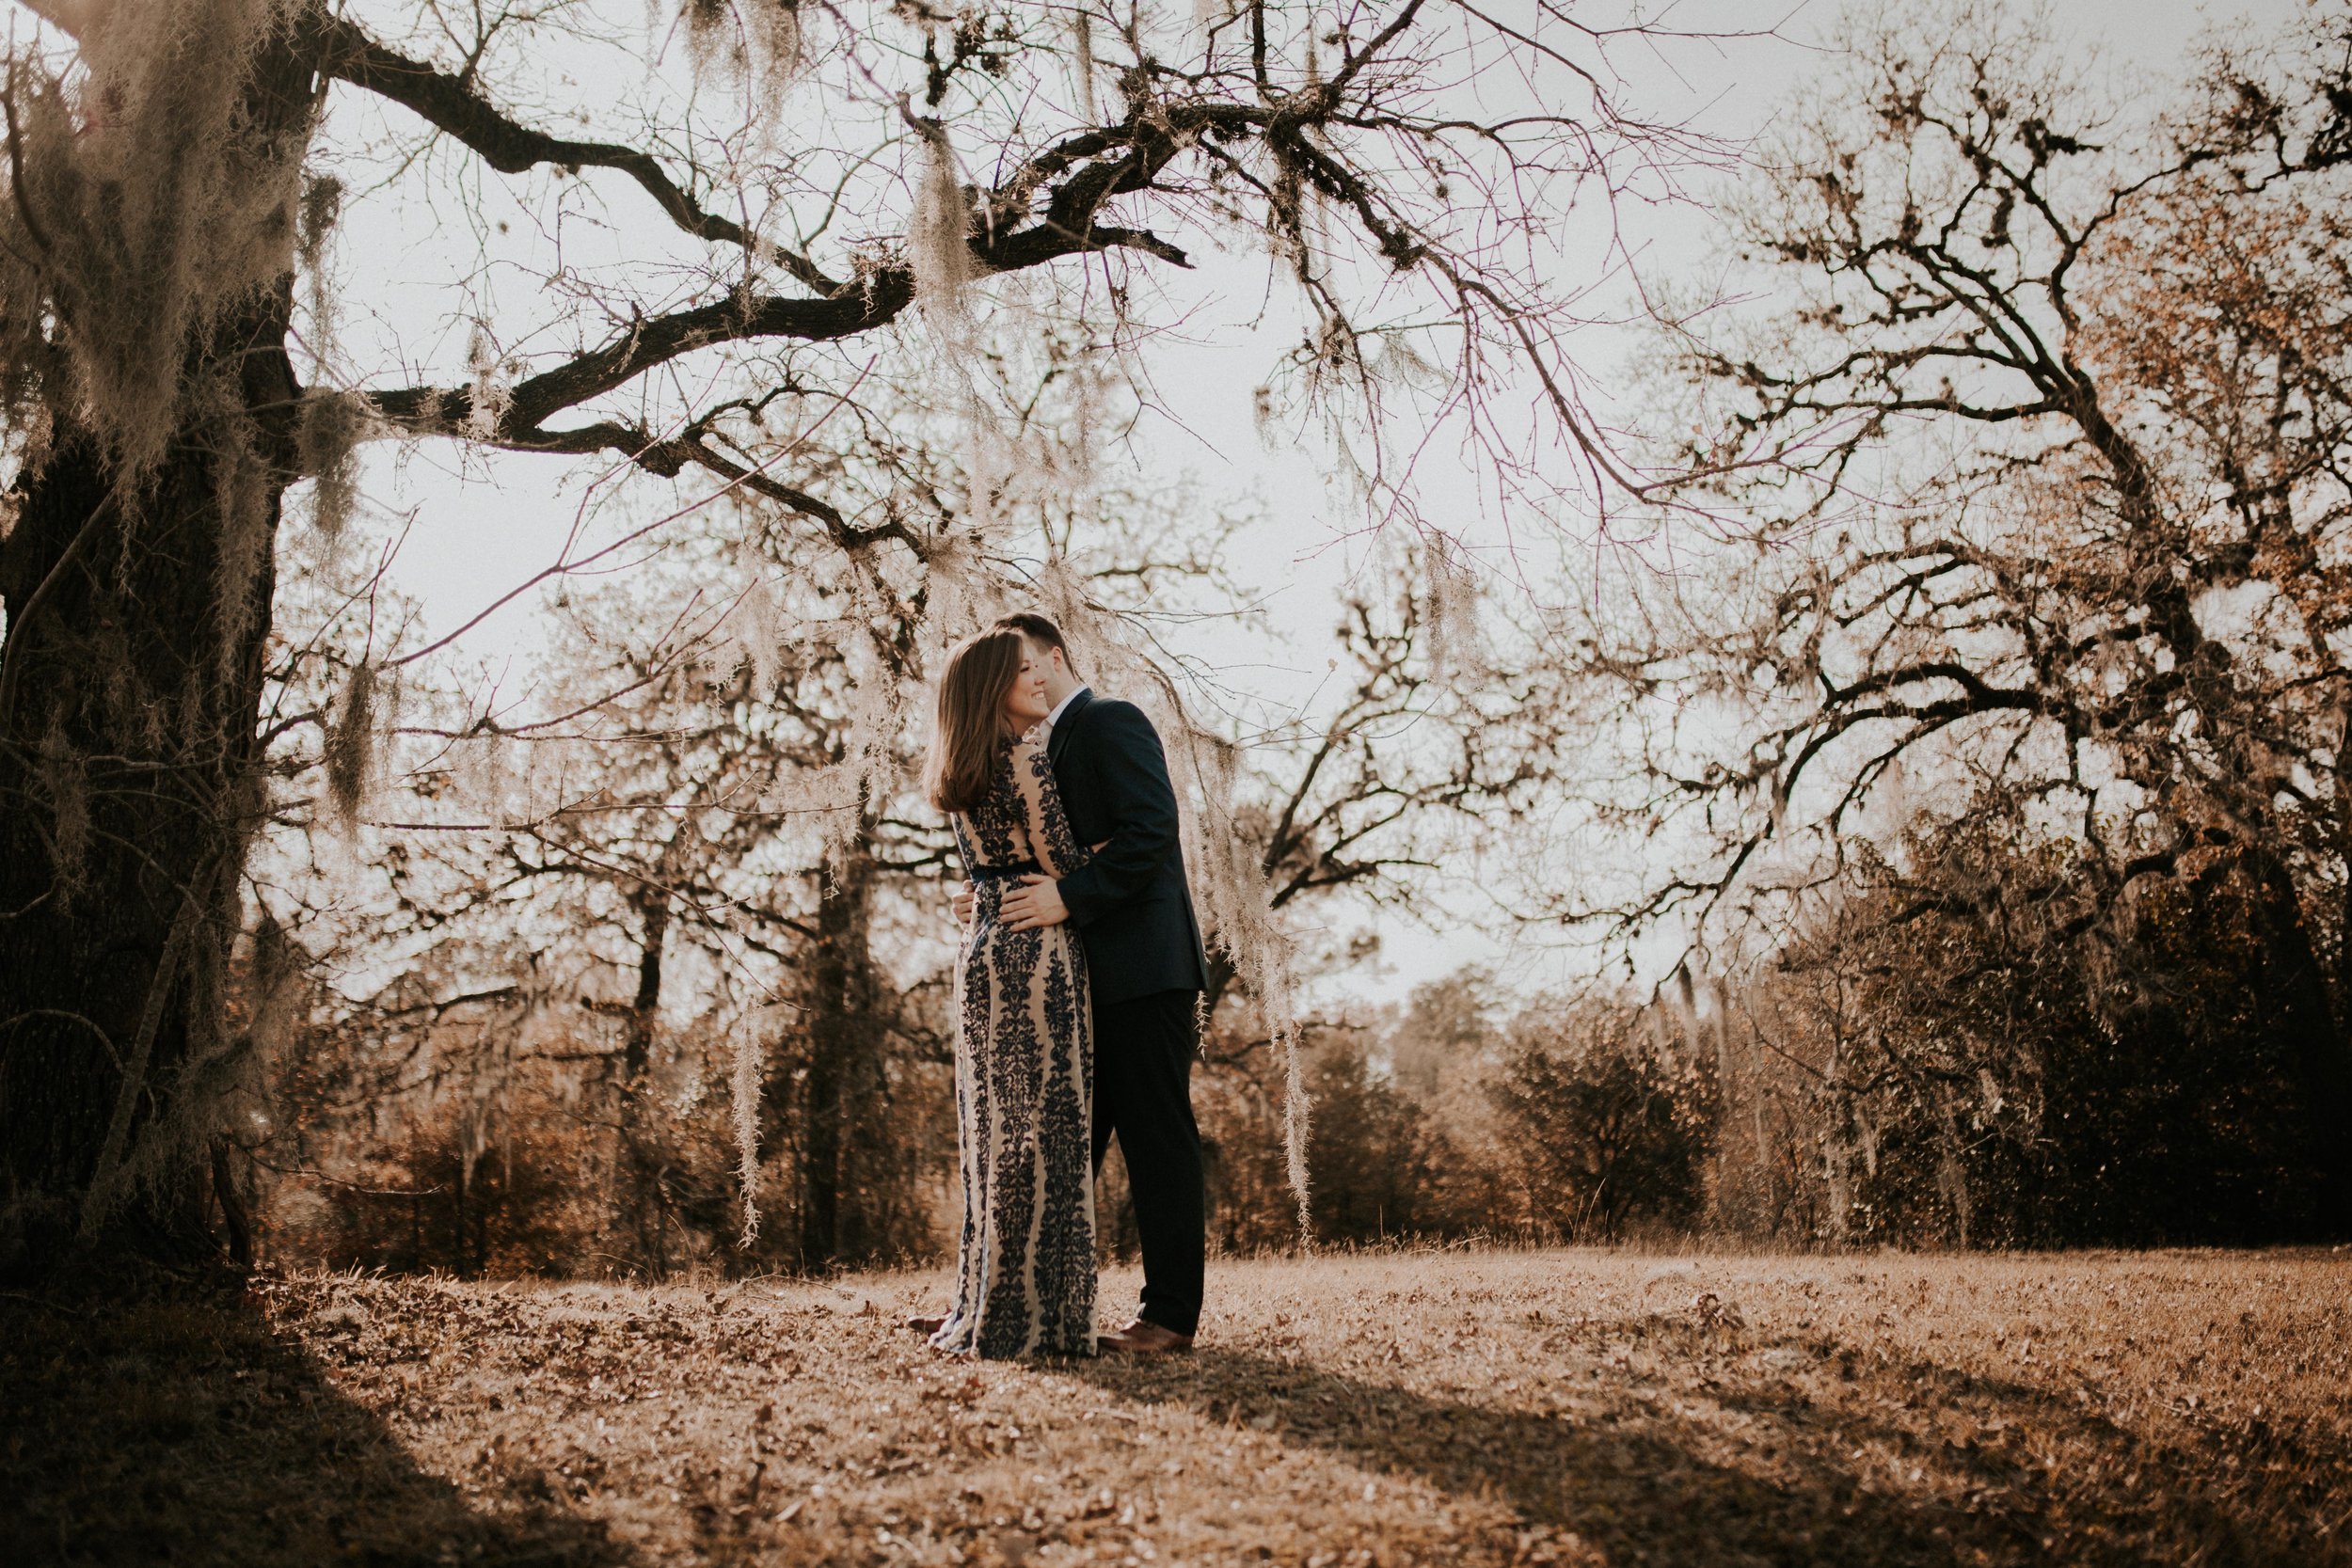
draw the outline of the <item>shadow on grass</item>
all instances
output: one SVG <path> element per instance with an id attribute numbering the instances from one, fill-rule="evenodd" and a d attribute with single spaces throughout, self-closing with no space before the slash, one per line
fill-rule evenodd
<path id="1" fill-rule="evenodd" d="M 2051 1540 L 2056 1548 L 2026 1560 L 2120 1564 L 2194 1563 L 2208 1568 L 2338 1568 L 2352 1564 L 2352 1543 L 2334 1538 L 2311 1506 L 2306 1487 L 2331 1467 L 2327 1456 L 2289 1433 L 2261 1430 L 2217 1439 L 2194 1450 L 2145 1436 L 2091 1407 L 2040 1386 L 1915 1358 L 1874 1367 L 1846 1403 L 1822 1413 L 1788 1385 L 1761 1384 L 1715 1395 L 1727 1410 L 1780 1423 L 1833 1420 L 1840 1435 L 1931 1470 L 1962 1470 L 1978 1500 L 1970 1518 L 2008 1526 L 2011 1538 L 2031 1547 Z M 1935 1413 L 1987 1440 L 1928 1442 L 1920 1419 L 1896 1420 L 1869 1413 L 1894 1405 Z"/>
<path id="2" fill-rule="evenodd" d="M 546 1503 L 494 1517 L 476 1511 L 454 1484 L 419 1470 L 382 1422 L 341 1395 L 304 1351 L 279 1337 L 233 1290 L 202 1290 L 133 1301 L 65 1305 L 18 1296 L 0 1298 L 0 1497 L 5 1499 L 8 1564 L 233 1564 L 240 1568 L 471 1564 L 621 1565 L 628 1560 L 599 1528 Z"/>
<path id="3" fill-rule="evenodd" d="M 1216 1420 L 1249 1422 L 1288 1444 L 1333 1450 L 1372 1470 L 1416 1475 L 1455 1496 L 1491 1497 L 1517 1511 L 1522 1521 L 1576 1532 L 1616 1563 L 1725 1568 L 1757 1564 L 1940 1568 L 1945 1564 L 2066 1561 L 2126 1564 L 2157 1560 L 2122 1538 L 2072 1533 L 2055 1556 L 2043 1545 L 2048 1498 L 2024 1466 L 1969 1454 L 1966 1488 L 1988 1505 L 1972 1509 L 1925 1493 L 1910 1498 L 1861 1484 L 1861 1465 L 1913 1447 L 1908 1433 L 1851 1408 L 1777 1408 L 1770 1433 L 1705 1425 L 1675 1412 L 1673 1398 L 1619 1389 L 1602 1416 L 1561 1417 L 1426 1394 L 1246 1351 L 1204 1347 L 1186 1358 L 1072 1363 L 1069 1373 L 1132 1402 L 1182 1403 Z M 1735 1446 L 1757 1456 L 1756 1474 L 1731 1462 Z"/>

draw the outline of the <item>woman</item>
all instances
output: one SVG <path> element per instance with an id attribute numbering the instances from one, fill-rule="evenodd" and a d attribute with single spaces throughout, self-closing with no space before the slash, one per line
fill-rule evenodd
<path id="1" fill-rule="evenodd" d="M 1062 878 L 1082 864 L 1042 745 L 1020 737 L 1048 717 L 1044 675 L 1017 631 L 1000 630 L 974 636 L 952 650 L 940 687 L 926 783 L 930 802 L 948 814 L 977 903 L 958 960 L 956 1079 L 963 1203 L 953 1307 L 930 1338 L 940 1349 L 989 1357 L 1093 1354 L 1095 1294 L 1090 1135 L 1093 1040 L 1084 952 L 1068 926 L 1013 931 L 997 918 L 1002 896 L 1025 873 Z"/>

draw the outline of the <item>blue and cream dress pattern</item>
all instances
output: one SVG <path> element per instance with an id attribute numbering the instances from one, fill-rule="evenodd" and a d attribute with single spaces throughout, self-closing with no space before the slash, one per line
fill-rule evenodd
<path id="1" fill-rule="evenodd" d="M 1001 752 L 983 803 L 951 817 L 960 854 L 977 894 L 974 914 L 963 934 L 956 973 L 956 1084 L 962 1196 L 953 1308 L 931 1342 L 943 1350 L 992 1358 L 1094 1354 L 1096 1294 L 1090 1122 L 1094 1053 L 1084 950 L 1069 925 L 1016 932 L 1000 922 L 1001 900 L 1025 872 L 1066 877 L 1087 859 L 1069 824 L 1043 746 L 1022 740 Z"/>

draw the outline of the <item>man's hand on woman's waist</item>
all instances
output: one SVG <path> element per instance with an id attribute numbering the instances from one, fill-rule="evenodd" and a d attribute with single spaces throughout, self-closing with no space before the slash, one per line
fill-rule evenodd
<path id="1" fill-rule="evenodd" d="M 1070 917 L 1056 880 L 1041 874 L 1025 874 L 1020 879 L 1022 885 L 1005 895 L 1000 906 L 1000 913 L 1004 926 L 1012 930 L 1038 929 L 1065 923 Z"/>

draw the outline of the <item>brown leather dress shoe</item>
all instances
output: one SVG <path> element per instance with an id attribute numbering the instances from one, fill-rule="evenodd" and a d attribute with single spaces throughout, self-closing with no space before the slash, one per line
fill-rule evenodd
<path id="1" fill-rule="evenodd" d="M 1098 1337 L 1098 1349 L 1106 1353 L 1139 1355 L 1156 1355 L 1187 1353 L 1193 1349 L 1194 1338 L 1138 1318 L 1118 1331 Z"/>
<path id="2" fill-rule="evenodd" d="M 908 1329 L 928 1338 L 936 1335 L 947 1321 L 945 1315 L 911 1315 L 905 1321 L 905 1325 Z"/>

